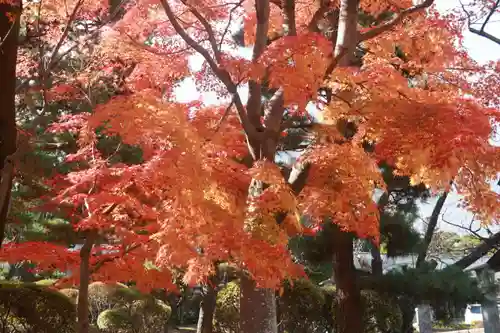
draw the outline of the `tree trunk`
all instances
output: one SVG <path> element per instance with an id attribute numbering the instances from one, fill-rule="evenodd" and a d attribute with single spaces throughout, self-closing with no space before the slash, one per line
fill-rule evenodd
<path id="1" fill-rule="evenodd" d="M 209 283 L 207 287 L 207 290 L 201 302 L 197 327 L 197 333 L 212 333 L 213 329 L 213 321 L 216 304 L 217 293 L 215 289 L 215 286 Z"/>
<path id="2" fill-rule="evenodd" d="M 19 19 L 21 11 L 21 4 L 19 0 L 19 6 L 15 7 L 7 3 L 0 3 L 0 248 L 3 241 L 10 203 L 13 172 L 13 161 L 12 157 L 16 150 L 17 131 L 15 117 L 16 64 L 17 60 L 18 39 L 20 23 Z M 14 23 L 9 19 L 13 14 L 16 18 Z"/>
<path id="3" fill-rule="evenodd" d="M 78 298 L 77 311 L 77 315 L 78 333 L 89 333 L 89 311 L 88 292 L 90 276 L 90 265 L 89 261 L 92 248 L 94 243 L 95 237 L 95 233 L 91 232 L 87 237 L 83 246 L 80 251 L 80 257 L 81 261 L 80 266 L 80 284 Z"/>
<path id="4" fill-rule="evenodd" d="M 406 299 L 402 299 L 400 302 L 400 307 L 402 314 L 402 322 L 401 333 L 412 333 L 414 332 L 413 321 L 415 314 L 415 306 L 413 303 Z"/>
<path id="5" fill-rule="evenodd" d="M 337 302 L 336 302 L 334 330 L 335 333 L 363 333 L 363 323 L 361 319 L 363 315 L 360 290 L 356 283 L 356 274 L 353 259 L 353 237 L 349 234 L 341 231 L 338 227 L 334 226 L 334 236 L 333 265 L 334 277 L 337 290 Z"/>
<path id="6" fill-rule="evenodd" d="M 448 195 L 448 191 L 445 191 L 438 200 L 434 208 L 429 221 L 424 238 L 424 243 L 420 251 L 419 251 L 416 263 L 416 268 L 418 269 L 423 267 L 426 262 L 427 253 L 438 222 L 438 219 Z M 408 298 L 402 300 L 401 303 L 402 304 L 401 309 L 403 316 L 402 325 L 401 329 L 402 333 L 414 333 L 413 322 L 415 314 L 415 307 L 419 304 L 416 304 L 412 299 Z"/>
<path id="7" fill-rule="evenodd" d="M 243 275 L 241 279 L 240 294 L 240 333 L 270 333 L 277 332 L 276 309 L 275 291 L 271 289 L 262 289 L 256 288 L 255 283 L 250 277 Z"/>

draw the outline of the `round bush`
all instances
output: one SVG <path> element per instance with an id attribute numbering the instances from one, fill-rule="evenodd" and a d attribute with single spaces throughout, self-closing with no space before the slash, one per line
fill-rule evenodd
<path id="1" fill-rule="evenodd" d="M 149 295 L 145 295 L 134 289 L 122 284 L 106 284 L 99 282 L 94 282 L 89 288 L 89 302 L 91 309 L 91 318 L 95 319 L 95 323 L 99 329 L 109 333 L 120 332 L 155 333 L 164 330 L 165 326 L 171 315 L 171 310 L 170 306 L 159 300 Z"/>
<path id="2" fill-rule="evenodd" d="M 72 303 L 76 305 L 78 300 L 78 296 L 79 292 L 78 289 L 68 288 L 64 289 L 60 289 L 59 292 L 66 296 Z"/>
<path id="3" fill-rule="evenodd" d="M 1 317 L 0 327 L 13 332 L 24 326 L 29 332 L 46 333 L 51 333 L 55 332 L 66 333 L 73 333 L 75 329 L 76 308 L 69 298 L 57 291 L 32 283 L 0 282 L 0 319 Z"/>
<path id="4" fill-rule="evenodd" d="M 240 317 L 239 313 L 240 287 L 237 281 L 233 281 L 229 283 L 222 289 L 218 293 L 216 303 L 216 309 L 214 315 L 214 332 L 234 333 L 239 332 L 239 323 Z"/>
<path id="5" fill-rule="evenodd" d="M 284 290 L 282 296 L 278 298 L 278 304 L 280 315 L 279 320 L 284 327 L 284 330 L 288 332 L 323 332 L 328 331 L 331 324 L 330 307 L 327 301 L 328 297 L 320 287 L 305 279 L 301 279 L 290 282 L 284 283 Z"/>
<path id="6" fill-rule="evenodd" d="M 121 330 L 125 330 L 125 331 L 133 329 L 133 321 L 131 316 L 125 308 L 119 308 L 115 309 L 109 309 L 104 311 L 99 314 L 97 321 L 97 327 L 101 330 L 108 332 L 118 332 Z"/>

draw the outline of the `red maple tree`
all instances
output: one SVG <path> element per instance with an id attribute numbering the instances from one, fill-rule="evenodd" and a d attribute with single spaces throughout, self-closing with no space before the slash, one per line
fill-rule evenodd
<path id="1" fill-rule="evenodd" d="M 124 15 L 101 28 L 100 38 L 93 55 L 93 64 L 51 90 L 53 98 L 75 98 L 75 86 L 89 83 L 99 70 L 112 72 L 117 62 L 131 69 L 124 81 L 122 92 L 88 114 L 62 118 L 51 130 L 78 132 L 79 152 L 69 158 L 82 166 L 58 180 L 54 202 L 73 207 L 74 227 L 87 232 L 87 239 L 79 254 L 45 244 L 21 244 L 4 249 L 3 258 L 33 260 L 46 270 L 63 261 L 73 270 L 84 269 L 83 276 L 110 281 L 134 280 L 137 284 L 154 287 L 170 285 L 170 270 L 183 269 L 185 283 L 200 283 L 215 272 L 215 262 L 226 261 L 248 273 L 242 277 L 242 332 L 276 332 L 273 289 L 284 279 L 304 274 L 287 251 L 288 236 L 304 231 L 300 216 L 306 214 L 315 225 L 330 217 L 341 229 L 378 242 L 378 208 L 372 198 L 374 191 L 385 187 L 376 163 L 386 161 L 401 174 L 410 175 L 415 183 L 424 183 L 437 192 L 450 190 L 450 182 L 463 199 L 462 203 L 489 224 L 499 221 L 498 195 L 490 190 L 490 182 L 498 176 L 500 158 L 498 149 L 488 143 L 498 120 L 498 95 L 490 90 L 499 84 L 498 62 L 481 66 L 472 61 L 461 47 L 462 24 L 432 10 L 432 0 L 414 4 L 410 0 L 392 1 L 323 0 L 319 1 L 173 1 L 128 1 Z M 298 124 L 293 117 L 303 116 L 308 105 L 316 105 L 318 121 L 312 126 L 306 151 L 288 172 L 274 159 L 287 133 Z M 144 162 L 134 165 L 114 164 L 99 152 L 97 132 L 120 137 L 123 143 L 141 147 Z M 339 244 L 345 245 L 342 257 L 336 257 L 337 288 L 343 291 L 341 310 L 356 310 L 359 302 L 352 279 L 341 274 L 352 265 L 352 241 L 340 237 Z M 184 104 L 174 100 L 177 81 L 191 75 L 198 89 L 215 92 L 219 99 L 228 101 L 222 107 L 205 105 L 202 100 Z M 240 47 L 228 32 L 239 19 L 244 27 L 244 43 L 252 48 L 251 60 L 234 52 Z M 70 20 L 82 20 L 102 6 L 99 2 L 76 1 Z M 187 58 L 197 54 L 204 58 L 201 70 L 191 73 Z M 361 332 L 359 320 L 341 324 L 340 332 Z M 105 234 L 111 250 L 105 251 L 93 246 L 97 238 Z M 244 101 L 237 88 L 248 86 L 248 101 Z M 327 100 L 318 101 L 318 90 L 329 92 Z M 359 15 L 369 16 L 370 23 L 359 26 Z M 155 269 L 144 269 L 145 261 L 154 261 Z M 356 129 L 349 134 L 344 128 L 345 123 Z"/>

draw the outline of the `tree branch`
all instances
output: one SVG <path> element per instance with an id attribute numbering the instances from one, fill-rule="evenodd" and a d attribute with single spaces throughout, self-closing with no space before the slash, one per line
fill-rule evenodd
<path id="1" fill-rule="evenodd" d="M 236 84 L 232 81 L 228 72 L 218 66 L 207 50 L 189 36 L 186 31 L 182 28 L 174 14 L 167 0 L 161 0 L 162 5 L 168 18 L 175 30 L 188 45 L 197 52 L 202 55 L 218 78 L 223 82 L 231 95 L 238 112 L 238 116 L 246 135 L 248 142 L 248 140 L 257 136 L 256 128 L 252 126 L 251 122 L 249 121 L 247 113 L 239 95 Z M 253 156 L 256 152 L 251 152 Z"/>
<path id="2" fill-rule="evenodd" d="M 453 264 L 453 266 L 463 269 L 465 269 L 481 258 L 497 245 L 500 244 L 500 232 L 497 232 L 489 238 L 484 240 L 477 246 L 467 255 L 462 258 Z"/>
<path id="3" fill-rule="evenodd" d="M 256 61 L 264 51 L 266 47 L 267 43 L 267 38 L 269 26 L 269 17 L 270 13 L 269 0 L 255 0 L 255 6 L 257 19 L 256 34 L 255 43 L 253 49 L 252 60 Z"/>
<path id="4" fill-rule="evenodd" d="M 11 191 L 13 183 L 14 169 L 14 163 L 11 155 L 5 159 L 3 164 L 3 168 L 0 175 L 0 248 L 1 248 L 3 241 L 7 219 L 9 213 L 9 209 L 11 200 Z"/>
<path id="5" fill-rule="evenodd" d="M 398 14 L 392 19 L 366 32 L 359 35 L 359 42 L 365 41 L 373 38 L 391 29 L 403 21 L 404 18 L 414 13 L 429 7 L 434 3 L 434 0 L 424 0 L 423 2 L 417 5 L 411 7 L 403 11 Z"/>
<path id="6" fill-rule="evenodd" d="M 219 49 L 217 45 L 217 43 L 214 32 L 210 24 L 202 14 L 193 6 L 186 2 L 186 0 L 182 0 L 182 3 L 188 7 L 189 9 L 195 16 L 200 22 L 203 26 L 208 35 L 208 39 L 212 48 L 216 60 L 219 64 L 221 61 L 221 54 Z"/>
<path id="7" fill-rule="evenodd" d="M 295 0 L 283 0 L 284 25 L 285 33 L 289 36 L 296 36 L 297 34 L 296 26 L 295 13 Z"/>
<path id="8" fill-rule="evenodd" d="M 69 33 L 70 28 L 77 15 L 78 11 L 83 4 L 84 0 L 79 0 L 75 5 L 72 12 L 69 17 L 64 30 L 61 36 L 53 50 L 49 60 L 47 64 L 44 69 L 44 71 L 48 71 L 51 67 L 53 62 L 54 62 L 59 51 L 67 37 Z"/>
<path id="9" fill-rule="evenodd" d="M 309 173 L 311 165 L 308 163 L 296 163 L 292 168 L 288 181 L 295 195 L 299 195 L 305 186 Z"/>
<path id="10" fill-rule="evenodd" d="M 232 20 L 232 16 L 235 10 L 242 5 L 245 0 L 240 0 L 238 3 L 237 2 L 233 8 L 232 7 L 229 13 L 228 22 L 224 30 L 218 45 L 220 51 L 222 48 L 222 44 L 224 40 L 226 35 L 229 30 Z"/>
<path id="11" fill-rule="evenodd" d="M 495 4 L 490 10 L 490 11 L 487 16 L 481 27 L 480 31 L 484 31 L 485 28 L 487 23 L 488 23 L 494 13 L 500 4 L 500 0 L 497 0 Z"/>
<path id="12" fill-rule="evenodd" d="M 255 8 L 257 17 L 256 36 L 252 56 L 252 61 L 255 63 L 264 51 L 267 45 L 267 38 L 269 26 L 269 19 L 270 9 L 268 0 L 255 0 Z M 261 88 L 262 90 L 261 84 L 253 80 L 249 80 L 249 95 L 247 103 L 247 108 L 249 119 L 255 128 L 259 128 L 260 126 L 261 105 L 262 95 Z"/>
<path id="13" fill-rule="evenodd" d="M 498 38 L 488 33 L 483 30 L 478 30 L 474 28 L 470 27 L 469 26 L 469 31 L 473 33 L 486 38 L 494 42 L 499 45 L 500 45 L 500 38 Z"/>
<path id="14" fill-rule="evenodd" d="M 429 247 L 437 225 L 438 219 L 440 215 L 445 202 L 450 191 L 445 191 L 439 198 L 434 208 L 430 218 L 424 238 L 424 242 L 423 246 L 419 252 L 416 263 L 417 268 L 421 267 L 425 261 Z"/>

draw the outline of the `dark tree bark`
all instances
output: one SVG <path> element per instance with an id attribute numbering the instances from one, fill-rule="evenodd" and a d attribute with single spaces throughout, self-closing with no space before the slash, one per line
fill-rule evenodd
<path id="1" fill-rule="evenodd" d="M 21 11 L 20 1 L 18 6 L 14 6 L 9 4 L 0 3 L 0 247 L 3 241 L 10 203 L 13 172 L 13 155 L 16 150 L 17 131 L 15 118 L 16 114 L 15 109 L 16 69 L 19 30 L 20 24 L 19 18 Z M 14 23 L 9 19 L 13 14 L 16 18 Z"/>
<path id="2" fill-rule="evenodd" d="M 77 323 L 78 333 L 89 333 L 89 311 L 88 292 L 90 276 L 90 258 L 92 247 L 93 247 L 96 235 L 92 230 L 88 235 L 83 246 L 80 251 L 80 282 L 78 298 L 77 311 Z"/>
<path id="3" fill-rule="evenodd" d="M 217 292 L 216 288 L 217 286 L 212 283 L 216 281 L 212 281 L 207 285 L 207 289 L 201 302 L 198 320 L 197 329 L 197 333 L 213 333 L 213 321 L 216 304 Z"/>
<path id="4" fill-rule="evenodd" d="M 362 333 L 364 329 L 362 320 L 363 312 L 360 289 L 357 283 L 357 276 L 353 258 L 353 239 L 352 235 L 341 231 L 338 227 L 333 226 L 333 270 L 335 282 L 337 290 L 337 306 L 335 310 L 335 333 Z M 358 42 L 358 33 L 357 28 L 358 10 L 359 0 L 341 0 L 334 54 L 336 58 L 339 57 L 338 67 L 351 66 L 356 65 L 355 49 Z"/>
<path id="5" fill-rule="evenodd" d="M 341 231 L 338 227 L 334 226 L 333 231 L 334 252 L 333 265 L 334 277 L 337 290 L 337 306 L 335 310 L 335 333 L 363 333 L 363 325 L 361 320 L 363 313 L 360 290 L 357 284 L 356 273 L 353 258 L 353 237 L 348 233 Z"/>

